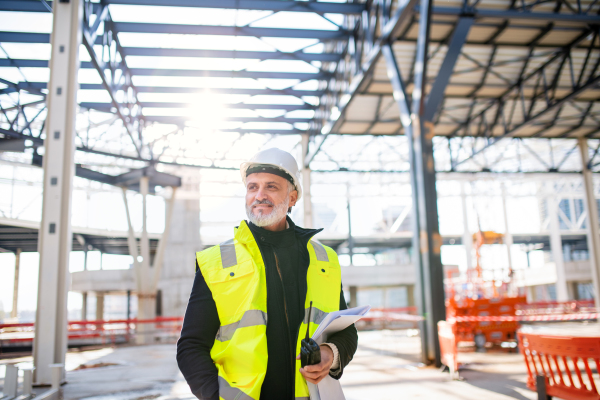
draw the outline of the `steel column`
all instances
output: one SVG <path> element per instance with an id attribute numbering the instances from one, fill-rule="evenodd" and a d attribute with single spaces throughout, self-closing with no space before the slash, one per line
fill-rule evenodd
<path id="1" fill-rule="evenodd" d="M 508 265 L 509 273 L 512 278 L 513 270 L 511 247 L 513 244 L 513 237 L 511 232 L 510 232 L 508 220 L 507 199 L 506 184 L 502 183 L 502 192 L 503 214 L 505 226 L 504 243 L 507 249 Z"/>
<path id="2" fill-rule="evenodd" d="M 444 276 L 440 253 L 442 242 L 439 232 L 435 170 L 433 155 L 433 145 L 434 127 L 432 121 L 426 118 L 425 98 L 429 40 L 431 19 L 432 1 L 428 0 L 422 0 L 421 8 L 414 77 L 414 86 L 412 100 L 412 112 L 411 116 L 413 131 L 413 140 L 412 145 L 415 156 L 416 183 L 418 200 L 420 248 L 422 260 L 423 280 L 428 344 L 427 359 L 434 362 L 438 368 L 441 364 L 441 357 L 437 332 L 437 322 L 445 319 Z"/>
<path id="3" fill-rule="evenodd" d="M 88 306 L 87 308 L 88 302 L 88 292 L 82 292 L 82 301 L 81 320 L 83 321 L 87 320 L 87 312 Z"/>
<path id="4" fill-rule="evenodd" d="M 313 214 L 312 207 L 311 184 L 311 170 L 309 164 L 307 163 L 307 159 L 309 151 L 309 134 L 303 134 L 301 139 L 302 163 L 301 162 L 302 170 L 302 181 L 304 214 L 304 227 L 310 230 L 313 226 Z"/>
<path id="5" fill-rule="evenodd" d="M 77 108 L 77 79 L 79 67 L 79 47 L 81 42 L 82 0 L 72 0 L 68 2 L 55 2 L 53 16 L 52 51 L 50 63 L 50 75 L 46 129 L 45 154 L 43 160 L 44 172 L 42 222 L 40 229 L 38 247 L 40 255 L 38 293 L 33 351 L 34 365 L 34 383 L 39 384 L 50 384 L 52 379 L 50 364 L 64 363 L 67 346 L 67 306 L 69 259 L 72 244 L 71 217 L 72 184 L 74 172 L 75 132 L 75 119 Z"/>
<path id="6" fill-rule="evenodd" d="M 18 248 L 15 254 L 15 268 L 14 277 L 13 294 L 13 298 L 11 314 L 11 318 L 16 319 L 18 316 L 18 299 L 19 283 L 20 261 L 21 250 L 22 249 Z"/>
<path id="7" fill-rule="evenodd" d="M 594 194 L 593 177 L 591 169 L 590 171 L 588 146 L 586 138 L 579 138 L 578 141 L 582 163 L 582 174 L 585 192 L 585 206 L 588 217 L 588 232 L 587 236 L 590 265 L 591 269 L 593 282 L 595 303 L 596 307 L 600 307 L 600 234 L 597 201 Z"/>
<path id="8" fill-rule="evenodd" d="M 422 257 L 420 250 L 421 246 L 420 242 L 419 205 L 414 147 L 412 144 L 409 148 L 410 175 L 412 207 L 413 211 L 412 216 L 412 261 L 414 265 L 417 279 L 417 283 L 413 292 L 419 315 L 426 316 L 427 312 L 425 306 L 425 286 Z M 413 134 L 413 128 L 411 120 L 411 107 L 406 92 L 406 87 L 403 80 L 391 45 L 388 43 L 381 48 L 386 61 L 387 70 L 393 89 L 393 96 L 400 109 L 400 120 L 402 124 L 409 143 L 413 143 L 414 139 Z M 425 363 L 429 362 L 429 344 L 427 324 L 423 321 L 419 321 L 419 327 L 421 342 L 421 352 L 422 358 Z"/>
<path id="9" fill-rule="evenodd" d="M 463 233 L 462 240 L 466 255 L 466 260 L 467 270 L 471 270 L 473 267 L 473 258 L 472 254 L 473 250 L 473 236 L 469 230 L 468 221 L 468 213 L 466 195 L 466 188 L 468 184 L 467 182 L 463 182 L 461 189 L 461 199 L 463 215 Z"/>

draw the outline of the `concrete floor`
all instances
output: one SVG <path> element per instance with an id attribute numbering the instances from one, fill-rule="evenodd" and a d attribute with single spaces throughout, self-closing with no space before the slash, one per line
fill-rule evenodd
<path id="1" fill-rule="evenodd" d="M 452 381 L 448 374 L 431 367 L 426 367 L 419 363 L 419 337 L 407 337 L 407 331 L 378 331 L 374 332 L 360 332 L 358 351 L 341 380 L 347 400 L 380 399 L 475 399 L 496 400 L 514 398 L 523 400 L 536 399 L 537 395 L 525 387 L 526 368 L 519 353 L 459 353 L 459 360 L 466 364 L 460 372 L 463 381 Z M 67 358 L 68 384 L 63 386 L 65 400 L 157 400 L 195 399 L 177 368 L 174 343 L 148 346 L 111 348 L 69 353 Z M 101 367 L 75 370 L 81 364 L 93 365 L 97 363 L 114 364 Z M 31 362 L 29 357 L 0 361 L 0 363 L 13 362 Z M 0 377 L 5 374 L 0 369 Z"/>

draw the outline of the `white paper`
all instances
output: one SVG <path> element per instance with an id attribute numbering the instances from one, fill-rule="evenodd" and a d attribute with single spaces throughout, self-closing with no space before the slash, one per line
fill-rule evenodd
<path id="1" fill-rule="evenodd" d="M 370 310 L 371 306 L 362 306 L 329 313 L 321 323 L 311 338 L 319 344 L 326 342 L 328 336 L 334 333 L 342 330 L 360 319 Z M 317 385 L 308 382 L 309 393 L 311 400 L 345 400 L 340 382 L 328 375 Z"/>

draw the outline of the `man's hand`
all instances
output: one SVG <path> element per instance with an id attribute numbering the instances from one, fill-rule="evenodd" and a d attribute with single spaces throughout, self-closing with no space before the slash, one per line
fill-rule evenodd
<path id="1" fill-rule="evenodd" d="M 325 345 L 320 345 L 321 357 L 321 363 L 313 365 L 308 365 L 300 369 L 300 373 L 304 376 L 307 381 L 312 383 L 317 384 L 324 378 L 328 375 L 332 365 L 334 357 L 333 352 L 330 347 Z M 298 355 L 296 359 L 300 359 L 300 355 Z"/>

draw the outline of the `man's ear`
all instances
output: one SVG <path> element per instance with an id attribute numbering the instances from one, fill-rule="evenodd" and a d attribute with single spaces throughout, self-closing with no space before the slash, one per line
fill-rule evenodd
<path id="1" fill-rule="evenodd" d="M 298 192 L 295 190 L 294 190 L 289 194 L 290 198 L 289 207 L 291 207 L 295 205 L 298 199 Z"/>

